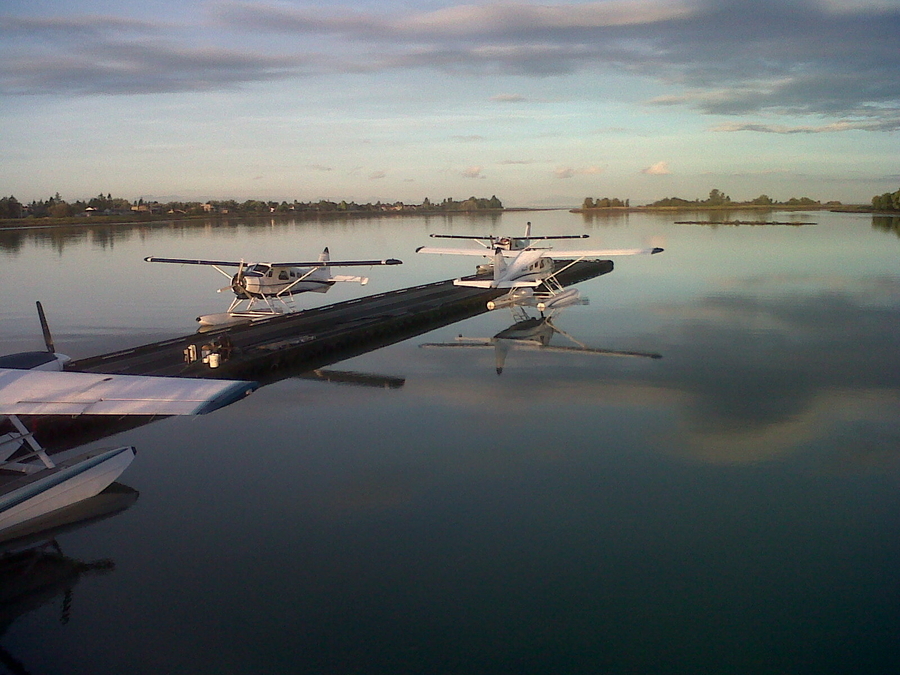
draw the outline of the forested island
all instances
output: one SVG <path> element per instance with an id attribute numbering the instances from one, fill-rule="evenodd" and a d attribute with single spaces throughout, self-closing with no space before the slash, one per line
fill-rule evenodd
<path id="1" fill-rule="evenodd" d="M 448 198 L 433 203 L 427 196 L 420 204 L 406 204 L 402 202 L 385 203 L 381 202 L 360 204 L 352 201 L 337 202 L 322 200 L 316 202 L 247 200 L 243 202 L 232 200 L 212 200 L 204 202 L 187 202 L 179 201 L 163 202 L 141 199 L 134 201 L 101 194 L 91 199 L 68 202 L 57 194 L 52 197 L 23 204 L 13 196 L 0 198 L 0 220 L 30 222 L 39 219 L 67 222 L 88 218 L 114 219 L 124 221 L 132 221 L 219 216 L 228 217 L 247 216 L 347 214 L 364 215 L 378 215 L 497 211 L 504 210 L 502 202 L 495 196 L 488 198 L 471 197 L 463 200 Z"/>
<path id="2" fill-rule="evenodd" d="M 629 199 L 611 198 L 607 197 L 595 199 L 590 197 L 585 198 L 581 208 L 572 210 L 577 212 L 601 209 L 618 209 L 641 210 L 666 209 L 755 208 L 829 208 L 842 205 L 840 202 L 832 201 L 825 204 L 807 197 L 793 198 L 783 202 L 779 202 L 764 194 L 752 200 L 744 202 L 734 201 L 729 196 L 718 189 L 712 189 L 707 199 L 698 199 L 690 200 L 677 197 L 666 197 L 643 206 L 631 207 Z"/>
<path id="3" fill-rule="evenodd" d="M 831 201 L 823 202 L 806 197 L 793 197 L 785 201 L 777 201 L 765 194 L 748 201 L 735 201 L 719 189 L 712 189 L 707 198 L 690 200 L 677 197 L 666 197 L 646 205 L 631 207 L 629 199 L 613 198 L 608 197 L 598 198 L 586 197 L 580 208 L 572 209 L 573 212 L 586 212 L 598 210 L 637 210 L 718 209 L 812 209 L 861 210 L 881 212 L 900 212 L 900 188 L 896 192 L 873 196 L 870 207 L 864 205 L 846 206 L 839 201 Z"/>

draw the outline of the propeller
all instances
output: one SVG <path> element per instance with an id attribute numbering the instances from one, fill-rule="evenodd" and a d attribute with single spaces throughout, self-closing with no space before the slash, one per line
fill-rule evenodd
<path id="1" fill-rule="evenodd" d="M 232 289 L 238 298 L 245 298 L 249 297 L 246 292 L 246 282 L 244 272 L 244 262 L 242 258 L 238 271 L 232 279 L 231 289 Z"/>

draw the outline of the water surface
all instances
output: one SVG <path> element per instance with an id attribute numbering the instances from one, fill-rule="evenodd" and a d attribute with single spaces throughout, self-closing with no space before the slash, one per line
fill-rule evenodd
<path id="1" fill-rule="evenodd" d="M 399 257 L 404 266 L 371 270 L 367 288 L 344 284 L 326 295 L 300 296 L 297 304 L 313 306 L 471 272 L 472 258 L 416 256 L 430 232 L 518 234 L 531 219 L 537 233 L 588 232 L 591 247 L 664 246 L 663 255 L 617 260 L 614 272 L 579 285 L 592 304 L 563 310 L 554 323 L 574 340 L 591 348 L 659 353 L 660 360 L 512 349 L 498 377 L 495 350 L 421 348 L 422 344 L 492 336 L 513 322 L 507 309 L 485 314 L 335 365 L 334 369 L 389 377 L 403 386 L 363 387 L 293 377 L 265 387 L 246 400 L 202 418 L 162 420 L 100 442 L 134 444 L 140 452 L 121 480 L 140 496 L 119 514 L 56 537 L 61 552 L 71 560 L 113 564 L 75 573 L 58 563 L 55 584 L 4 576 L 2 656 L 35 673 L 698 673 L 888 673 L 900 669 L 900 239 L 892 227 L 874 226 L 872 216 L 815 212 L 772 215 L 807 225 L 770 227 L 674 225 L 684 214 L 589 218 L 557 211 L 472 217 L 75 228 L 0 234 L 2 278 L 15 286 L 0 306 L 2 352 L 41 347 L 33 302 L 43 300 L 59 350 L 77 358 L 193 332 L 196 315 L 224 310 L 230 298 L 214 291 L 228 282 L 211 269 L 143 263 L 144 256 L 305 260 L 328 245 L 334 257 Z M 576 344 L 558 333 L 552 345 Z"/>

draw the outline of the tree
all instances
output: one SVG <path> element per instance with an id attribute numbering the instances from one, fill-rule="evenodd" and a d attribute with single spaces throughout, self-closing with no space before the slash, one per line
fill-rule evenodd
<path id="1" fill-rule="evenodd" d="M 72 216 L 74 212 L 72 206 L 65 202 L 66 201 L 59 200 L 49 207 L 48 212 L 51 218 L 63 218 Z"/>
<path id="2" fill-rule="evenodd" d="M 703 203 L 710 206 L 718 206 L 730 203 L 731 201 L 730 197 L 726 195 L 717 189 L 713 189 L 709 194 L 709 198 Z"/>
<path id="3" fill-rule="evenodd" d="M 893 193 L 886 193 L 872 198 L 873 209 L 880 211 L 896 211 L 900 210 L 900 189 L 899 189 Z"/>
<path id="4" fill-rule="evenodd" d="M 22 206 L 14 196 L 0 198 L 0 218 L 20 218 L 22 215 Z"/>

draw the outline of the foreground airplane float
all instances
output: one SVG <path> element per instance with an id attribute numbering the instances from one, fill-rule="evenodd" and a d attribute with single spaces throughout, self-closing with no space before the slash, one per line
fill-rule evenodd
<path id="1" fill-rule="evenodd" d="M 134 459 L 135 449 L 131 446 L 95 449 L 57 463 L 52 460 L 19 416 L 139 415 L 144 416 L 194 415 L 207 413 L 243 398 L 258 387 L 254 382 L 227 380 L 102 374 L 63 371 L 69 357 L 55 352 L 39 302 L 38 307 L 47 347 L 46 352 L 26 352 L 0 357 L 0 433 L 0 490 L 0 531 L 45 515 L 98 494 L 118 478 Z"/>
<path id="2" fill-rule="evenodd" d="M 231 285 L 217 290 L 221 292 L 233 291 L 235 298 L 225 313 L 205 315 L 196 318 L 202 326 L 216 326 L 255 320 L 293 311 L 292 296 L 299 293 L 310 292 L 326 293 L 336 282 L 355 282 L 364 285 L 369 282 L 367 277 L 332 274 L 332 267 L 355 267 L 403 264 L 399 259 L 332 261 L 327 246 L 315 261 L 293 262 L 257 262 L 149 257 L 143 259 L 148 262 L 200 265 L 213 267 L 231 280 Z M 236 268 L 237 272 L 233 274 L 224 268 Z"/>
<path id="3" fill-rule="evenodd" d="M 508 293 L 487 303 L 488 309 L 517 305 L 537 307 L 541 312 L 583 302 L 576 289 L 565 290 L 556 278 L 559 273 L 581 260 L 603 258 L 614 256 L 647 255 L 660 253 L 664 250 L 660 247 L 620 249 L 588 249 L 568 250 L 531 246 L 532 239 L 583 238 L 588 235 L 563 235 L 538 238 L 530 236 L 530 223 L 527 224 L 525 237 L 515 238 L 487 239 L 497 244 L 491 252 L 481 240 L 482 249 L 445 248 L 423 246 L 416 249 L 416 253 L 461 255 L 491 258 L 490 265 L 478 265 L 479 274 L 491 274 L 492 278 L 454 280 L 454 285 L 486 289 L 493 288 L 510 289 Z M 455 235 L 430 235 L 434 237 L 458 237 Z M 561 261 L 567 261 L 561 266 L 557 265 Z"/>

